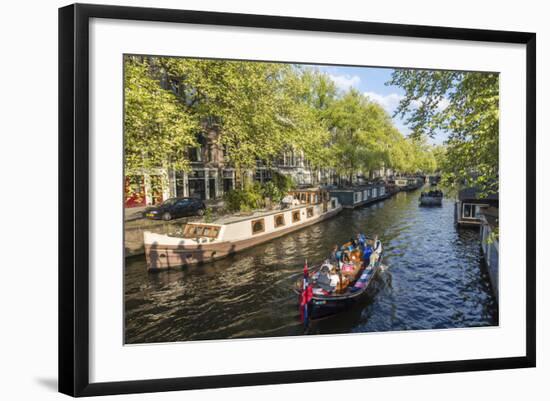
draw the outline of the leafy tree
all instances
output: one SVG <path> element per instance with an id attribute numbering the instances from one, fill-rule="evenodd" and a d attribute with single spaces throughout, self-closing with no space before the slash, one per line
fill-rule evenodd
<path id="1" fill-rule="evenodd" d="M 494 73 L 448 71 L 395 70 L 388 84 L 401 86 L 405 91 L 405 96 L 396 111 L 396 115 L 407 116 L 407 122 L 413 131 L 412 136 L 418 138 L 423 135 L 434 136 L 438 130 L 448 132 L 449 136 L 446 142 L 446 155 L 441 164 L 443 182 L 448 185 L 476 186 L 483 192 L 498 192 L 499 116 L 499 75 Z"/>
<path id="2" fill-rule="evenodd" d="M 383 166 L 406 172 L 435 169 L 435 156 L 425 141 L 405 138 L 394 126 L 390 117 L 381 106 L 354 90 L 339 92 L 329 76 L 316 70 L 288 64 L 157 57 L 140 57 L 130 56 L 125 58 L 125 153 L 127 174 L 158 168 L 189 170 L 188 148 L 198 146 L 198 135 L 205 131 L 216 131 L 215 144 L 225 150 L 225 162 L 236 168 L 238 180 L 254 169 L 259 160 L 270 167 L 284 151 L 302 152 L 312 169 L 331 168 L 352 180 L 354 174 L 361 172 L 366 174 Z M 253 208 L 264 195 L 276 200 L 288 190 L 289 182 L 280 179 L 268 188 L 256 187 L 246 179 L 236 183 L 240 191 L 228 195 L 228 202 L 235 207 L 241 202 L 245 208 Z"/>
<path id="3" fill-rule="evenodd" d="M 287 64 L 212 60 L 180 59 L 169 58 L 162 61 L 169 77 L 179 81 L 181 94 L 185 99 L 191 110 L 202 118 L 214 118 L 220 132 L 219 144 L 226 149 L 227 160 L 239 171 L 255 168 L 258 159 L 269 165 L 286 149 L 291 146 L 300 146 L 314 161 L 316 154 L 311 148 L 323 143 L 323 132 L 313 114 L 302 99 L 306 94 L 301 80 L 295 68 Z"/>
<path id="4" fill-rule="evenodd" d="M 197 119 L 185 112 L 180 102 L 172 93 L 161 88 L 154 72 L 154 65 L 151 60 L 130 56 L 125 58 L 125 98 L 124 130 L 125 140 L 125 165 L 127 173 L 131 174 L 150 169 L 169 167 L 185 170 L 189 169 L 189 161 L 187 157 L 187 149 L 196 145 L 195 136 L 199 127 Z"/>

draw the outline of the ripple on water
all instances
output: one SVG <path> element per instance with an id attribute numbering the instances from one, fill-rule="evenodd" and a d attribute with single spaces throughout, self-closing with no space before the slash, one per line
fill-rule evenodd
<path id="1" fill-rule="evenodd" d="M 125 270 L 125 338 L 127 343 L 161 342 L 212 339 L 297 335 L 303 334 L 297 307 L 297 296 L 291 291 L 294 280 L 301 275 L 305 258 L 311 265 L 323 260 L 335 243 L 343 243 L 360 231 L 379 235 L 384 243 L 385 262 L 390 268 L 377 282 L 377 289 L 373 297 L 363 300 L 342 314 L 314 323 L 307 333 L 315 334 L 489 326 L 498 324 L 498 307 L 491 293 L 487 277 L 480 265 L 479 237 L 477 231 L 455 229 L 453 222 L 453 202 L 446 199 L 440 208 L 418 208 L 418 192 L 400 194 L 378 204 L 350 211 L 346 210 L 336 217 L 321 223 L 210 264 L 155 274 L 147 274 L 143 258 L 128 259 Z"/>

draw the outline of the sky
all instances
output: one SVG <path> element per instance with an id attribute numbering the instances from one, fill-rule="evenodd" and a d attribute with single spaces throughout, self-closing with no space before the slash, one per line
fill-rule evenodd
<path id="1" fill-rule="evenodd" d="M 344 91 L 350 88 L 354 88 L 379 104 L 392 116 L 398 105 L 400 100 L 404 97 L 405 92 L 402 88 L 392 85 L 385 85 L 391 78 L 394 68 L 364 67 L 354 67 L 332 66 L 313 65 L 309 68 L 314 68 L 329 75 L 339 89 Z M 399 131 L 404 135 L 408 135 L 411 131 L 406 125 L 404 120 L 399 117 L 392 117 L 394 124 Z M 429 142 L 433 144 L 441 144 L 446 139 L 446 135 L 442 133 L 437 133 L 433 139 L 429 138 Z"/>

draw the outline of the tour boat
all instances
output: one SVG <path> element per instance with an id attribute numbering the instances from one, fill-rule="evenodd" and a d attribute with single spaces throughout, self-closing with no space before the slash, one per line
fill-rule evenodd
<path id="1" fill-rule="evenodd" d="M 362 258 L 362 252 L 358 247 L 348 252 L 349 258 L 347 262 L 336 266 L 327 260 L 310 272 L 307 271 L 307 264 L 304 270 L 304 277 L 297 280 L 294 290 L 299 296 L 302 315 L 307 314 L 307 319 L 317 319 L 329 316 L 343 311 L 371 292 L 375 278 L 381 269 L 382 257 L 382 243 L 378 240 L 374 251 L 377 255 L 376 261 L 365 265 Z M 330 277 L 330 284 L 320 282 L 323 274 Z M 307 280 L 307 287 L 303 284 Z M 344 247 L 350 246 L 348 242 Z M 304 313 L 304 308 L 308 309 Z"/>
<path id="2" fill-rule="evenodd" d="M 441 206 L 442 204 L 443 195 L 442 191 L 436 190 L 435 191 L 423 192 L 421 194 L 420 199 L 419 197 L 421 207 L 422 206 Z"/>
<path id="3" fill-rule="evenodd" d="M 234 215 L 223 217 L 211 223 L 201 222 L 189 222 L 183 228 L 183 236 L 178 236 L 148 232 L 144 232 L 144 246 L 148 271 L 157 270 L 203 263 L 213 261 L 295 231 L 332 217 L 341 212 L 342 208 L 337 198 L 331 197 L 327 191 L 318 189 L 292 191 L 289 195 L 291 200 L 286 207 L 274 210 L 256 212 L 246 215 Z"/>

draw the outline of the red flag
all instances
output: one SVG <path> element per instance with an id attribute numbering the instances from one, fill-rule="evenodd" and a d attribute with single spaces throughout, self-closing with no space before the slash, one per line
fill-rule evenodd
<path id="1" fill-rule="evenodd" d="M 300 295 L 300 312 L 301 320 L 304 321 L 307 317 L 307 305 L 311 300 L 313 296 L 312 288 L 309 284 L 309 274 L 308 270 L 307 259 L 306 259 L 303 271 L 304 273 L 303 284 L 302 291 Z"/>

